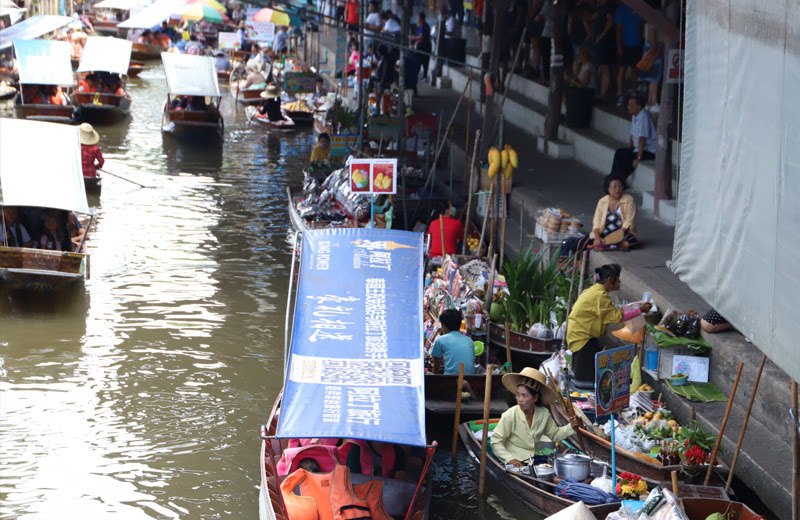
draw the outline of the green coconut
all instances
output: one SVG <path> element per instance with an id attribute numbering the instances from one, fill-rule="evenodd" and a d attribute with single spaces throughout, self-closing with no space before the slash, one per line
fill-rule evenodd
<path id="1" fill-rule="evenodd" d="M 492 303 L 490 309 L 490 314 L 491 320 L 495 323 L 502 323 L 505 321 L 506 315 L 504 307 L 500 304 L 496 303 Z"/>
<path id="2" fill-rule="evenodd" d="M 705 520 L 727 520 L 727 517 L 721 513 L 717 512 L 715 512 L 708 516 Z"/>

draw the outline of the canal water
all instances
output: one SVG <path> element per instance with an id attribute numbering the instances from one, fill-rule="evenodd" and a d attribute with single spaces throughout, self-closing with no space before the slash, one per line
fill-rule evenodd
<path id="1" fill-rule="evenodd" d="M 97 217 L 89 239 L 90 277 L 82 288 L 56 297 L 23 297 L 0 292 L 0 519 L 257 519 L 259 431 L 282 384 L 285 303 L 291 256 L 286 187 L 300 182 L 310 130 L 278 137 L 251 125 L 226 92 L 222 105 L 226 128 L 222 147 L 180 145 L 160 134 L 161 108 L 166 96 L 163 68 L 155 62 L 130 84 L 133 118 L 116 126 L 98 128 L 108 171 L 143 184 L 145 189 L 106 174 L 101 197 L 89 197 Z M 454 464 L 449 455 L 451 429 L 444 427 L 430 432 L 442 445 L 433 467 L 435 485 L 431 516 L 435 519 L 504 519 L 532 517 L 525 505 L 488 476 L 486 499 L 476 499 L 478 470 L 462 448 Z M 46 153 L 46 143 L 31 143 L 29 153 Z"/>

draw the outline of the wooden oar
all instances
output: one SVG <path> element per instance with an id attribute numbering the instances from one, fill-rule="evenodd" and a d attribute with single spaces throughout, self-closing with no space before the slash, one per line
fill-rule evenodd
<path id="1" fill-rule="evenodd" d="M 729 474 L 725 488 L 725 492 L 728 493 L 733 479 L 735 468 L 743 441 L 751 412 L 762 373 L 767 357 L 763 355 L 756 377 L 748 406 L 737 444 L 730 467 Z"/>
<path id="2" fill-rule="evenodd" d="M 718 450 L 722 440 L 732 406 L 734 398 L 738 385 L 743 368 L 743 363 L 740 363 L 733 385 L 726 409 L 714 447 L 711 453 L 709 465 L 703 485 L 708 486 L 709 482 L 715 463 Z"/>
<path id="3" fill-rule="evenodd" d="M 104 173 L 121 179 L 126 181 L 137 185 L 143 188 L 154 188 L 154 186 L 147 186 L 139 183 L 123 176 L 116 174 L 113 173 L 103 169 L 98 168 L 98 171 L 100 171 Z"/>
<path id="4" fill-rule="evenodd" d="M 549 369 L 545 369 L 547 377 L 549 378 L 551 390 L 555 392 L 557 397 L 566 416 L 569 419 L 576 417 L 574 409 L 574 404 L 570 396 L 563 396 L 558 388 L 555 384 L 555 379 Z M 575 433 L 581 448 L 584 453 L 587 453 L 584 441 L 579 428 Z"/>
<path id="5" fill-rule="evenodd" d="M 491 394 L 492 373 L 494 368 L 492 364 L 488 364 L 486 368 L 486 377 L 484 398 L 483 421 L 479 477 L 478 495 L 483 497 L 485 484 L 485 475 L 489 433 L 489 421 Z"/>

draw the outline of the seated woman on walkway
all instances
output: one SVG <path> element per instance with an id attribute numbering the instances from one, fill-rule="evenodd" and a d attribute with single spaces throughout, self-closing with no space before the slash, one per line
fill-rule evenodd
<path id="1" fill-rule="evenodd" d="M 614 246 L 626 251 L 639 243 L 636 235 L 635 220 L 637 211 L 635 201 L 631 195 L 624 193 L 626 186 L 624 180 L 613 174 L 609 174 L 604 181 L 604 190 L 606 195 L 599 200 L 593 217 L 592 231 L 579 239 L 577 245 L 577 251 L 581 251 L 591 245 L 596 249 L 604 249 Z"/>
<path id="2" fill-rule="evenodd" d="M 503 376 L 502 382 L 509 391 L 515 394 L 517 405 L 504 412 L 490 439 L 492 451 L 503 463 L 521 467 L 529 457 L 535 457 L 544 434 L 553 442 L 558 442 L 572 435 L 582 422 L 576 415 L 570 419 L 570 425 L 558 427 L 546 405 L 556 402 L 556 396 L 547 385 L 545 375 L 537 369 L 526 367 L 519 373 L 510 373 Z"/>

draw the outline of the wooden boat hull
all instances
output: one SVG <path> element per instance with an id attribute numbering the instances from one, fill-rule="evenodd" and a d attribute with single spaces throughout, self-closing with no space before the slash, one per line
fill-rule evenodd
<path id="1" fill-rule="evenodd" d="M 222 137 L 224 129 L 224 122 L 222 117 L 219 113 L 215 113 L 204 111 L 166 111 L 162 120 L 162 132 L 180 138 L 211 138 L 218 139 Z"/>
<path id="2" fill-rule="evenodd" d="M 117 21 L 109 20 L 95 20 L 92 25 L 95 31 L 96 32 L 106 36 L 115 36 L 118 34 Z"/>
<path id="3" fill-rule="evenodd" d="M 302 196 L 302 187 L 297 186 L 295 187 L 287 187 L 288 205 L 290 220 L 293 227 L 296 231 L 303 232 L 312 229 L 332 227 L 358 227 L 353 217 L 351 216 L 339 222 L 339 226 L 333 226 L 328 222 L 323 222 L 318 225 L 309 222 L 298 213 L 297 208 L 297 204 L 300 200 Z"/>
<path id="4" fill-rule="evenodd" d="M 102 187 L 102 177 L 98 176 L 93 177 L 85 176 L 83 178 L 85 188 L 87 192 L 99 192 Z"/>
<path id="5" fill-rule="evenodd" d="M 283 506 L 283 502 L 280 492 L 280 484 L 282 477 L 278 475 L 276 465 L 283 447 L 282 440 L 266 438 L 276 435 L 281 398 L 280 394 L 274 404 L 269 418 L 261 433 L 262 439 L 259 458 L 260 470 L 259 503 L 259 520 L 290 520 Z M 432 472 L 429 470 L 418 493 L 413 499 L 410 518 L 417 520 L 427 520 L 430 506 Z M 395 489 L 411 486 L 412 492 L 416 484 L 401 482 L 392 479 L 377 477 L 364 477 L 360 475 L 352 475 L 354 482 L 360 477 L 362 481 L 370 478 L 382 480 L 384 497 Z M 402 511 L 402 516 L 393 511 L 386 511 L 390 514 L 395 513 L 394 518 L 404 518 L 406 511 Z M 390 502 L 384 498 L 384 503 Z M 406 491 L 405 495 L 412 495 Z"/>
<path id="6" fill-rule="evenodd" d="M 236 82 L 231 81 L 230 88 L 231 96 L 239 103 L 246 106 L 260 104 L 263 100 L 260 95 L 262 90 L 255 89 L 241 90 L 237 88 Z"/>
<path id="7" fill-rule="evenodd" d="M 425 374 L 425 382 L 426 410 L 431 413 L 443 415 L 455 415 L 458 375 Z M 486 375 L 464 375 L 464 381 L 470 387 L 476 398 L 462 399 L 461 406 L 461 418 L 472 418 L 481 417 L 483 413 L 483 401 L 486 385 Z M 504 398 L 505 390 L 500 377 L 492 377 L 492 385 L 490 407 L 490 415 L 497 416 L 508 409 L 508 405 Z"/>
<path id="8" fill-rule="evenodd" d="M 75 117 L 77 121 L 95 124 L 108 124 L 117 122 L 125 118 L 130 114 L 131 98 L 126 96 L 120 96 L 108 93 L 73 93 L 73 103 L 75 106 Z"/>
<path id="9" fill-rule="evenodd" d="M 128 71 L 128 77 L 137 77 L 146 67 L 144 62 L 140 61 L 131 60 L 129 64 Z"/>
<path id="10" fill-rule="evenodd" d="M 230 72 L 228 71 L 218 71 L 217 73 L 218 79 L 218 83 L 221 85 L 225 85 L 229 84 L 230 80 Z"/>
<path id="11" fill-rule="evenodd" d="M 722 499 L 698 498 L 681 498 L 684 508 L 689 520 L 703 520 L 712 514 L 717 512 L 722 514 L 731 513 L 727 520 L 752 520 L 759 517 L 759 515 L 743 503 L 724 500 Z"/>
<path id="12" fill-rule="evenodd" d="M 510 489 L 515 495 L 546 516 L 552 515 L 574 503 L 573 501 L 558 496 L 549 490 L 556 488 L 553 484 L 530 477 L 524 477 L 518 474 L 506 471 L 505 466 L 494 457 L 488 456 L 486 463 L 486 469 L 498 480 Z M 465 422 L 459 426 L 459 434 L 463 443 L 474 460 L 480 462 L 481 444 Z M 609 514 L 619 509 L 620 503 L 587 506 L 598 520 L 602 520 Z"/>
<path id="13" fill-rule="evenodd" d="M 309 112 L 299 111 L 286 111 L 286 114 L 294 121 L 297 126 L 309 127 L 313 125 L 314 122 L 313 113 Z"/>
<path id="14" fill-rule="evenodd" d="M 85 277 L 86 267 L 86 255 L 81 253 L 73 253 L 26 248 L 0 247 L 0 283 L 6 289 L 30 292 L 49 292 L 61 290 L 83 281 Z"/>
<path id="15" fill-rule="evenodd" d="M 511 331 L 509 337 L 513 370 L 517 371 L 527 367 L 537 367 L 554 353 L 558 351 L 560 340 L 542 340 L 523 334 Z M 499 324 L 491 323 L 490 330 L 491 346 L 495 348 L 505 350 L 505 327 Z"/>
<path id="16" fill-rule="evenodd" d="M 293 132 L 297 129 L 294 122 L 291 118 L 285 117 L 287 118 L 280 122 L 274 122 L 265 117 L 258 114 L 256 106 L 248 106 L 246 109 L 248 120 L 252 123 L 268 129 L 272 131 L 285 132 Z"/>
<path id="17" fill-rule="evenodd" d="M 133 43 L 131 55 L 131 59 L 136 60 L 149 60 L 160 59 L 161 55 L 161 52 L 166 52 L 168 48 L 156 45 L 141 43 Z"/>
<path id="18" fill-rule="evenodd" d="M 74 117 L 75 107 L 70 105 L 34 104 L 21 104 L 17 103 L 15 106 L 15 111 L 17 118 L 56 123 L 71 124 L 75 122 Z"/>

